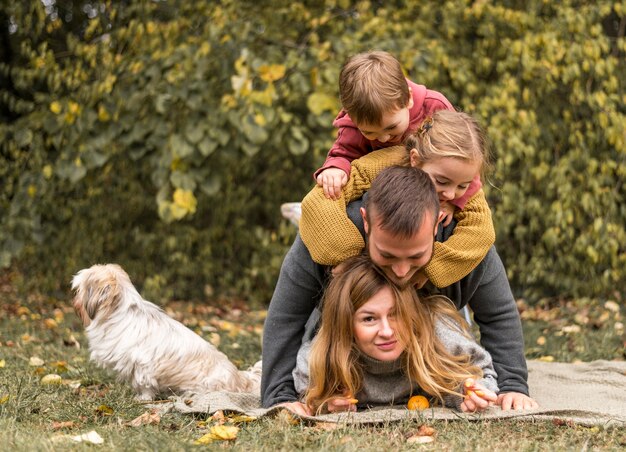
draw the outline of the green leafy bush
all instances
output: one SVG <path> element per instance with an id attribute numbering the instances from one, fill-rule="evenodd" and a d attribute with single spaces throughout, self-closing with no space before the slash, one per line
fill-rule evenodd
<path id="1" fill-rule="evenodd" d="M 4 62 L 0 64 L 0 138 L 2 153 L 0 200 L 0 264 L 19 267 L 38 282 L 47 281 L 65 288 L 72 273 L 95 262 L 114 261 L 123 265 L 152 299 L 230 294 L 265 303 L 269 299 L 283 255 L 295 233 L 279 214 L 279 203 L 300 199 L 312 185 L 311 177 L 335 137 L 331 122 L 338 108 L 337 79 L 342 62 L 351 54 L 373 48 L 387 49 L 399 58 L 411 79 L 443 92 L 457 107 L 478 116 L 488 129 L 496 158 L 495 170 L 487 186 L 498 234 L 498 247 L 516 292 L 529 296 L 562 295 L 604 296 L 624 289 L 626 261 L 625 155 L 625 3 L 609 2 L 474 2 L 258 1 L 195 2 L 191 1 L 109 3 L 60 0 L 46 8 L 40 1 L 0 6 Z"/>

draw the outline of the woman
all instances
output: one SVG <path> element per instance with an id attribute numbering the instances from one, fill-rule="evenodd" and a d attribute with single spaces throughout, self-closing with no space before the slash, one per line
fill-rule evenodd
<path id="1" fill-rule="evenodd" d="M 489 354 L 472 340 L 455 308 L 447 298 L 439 296 L 419 299 L 413 287 L 399 289 L 365 256 L 357 256 L 346 261 L 336 273 L 325 293 L 322 305 L 320 330 L 312 340 L 308 339 L 314 332 L 315 325 L 308 325 L 304 342 L 299 352 L 294 377 L 296 389 L 302 396 L 302 402 L 293 402 L 285 405 L 297 412 L 314 413 L 342 411 L 376 405 L 405 404 L 412 395 L 423 394 L 440 400 L 443 404 L 467 411 L 483 410 L 496 400 L 497 382 Z"/>

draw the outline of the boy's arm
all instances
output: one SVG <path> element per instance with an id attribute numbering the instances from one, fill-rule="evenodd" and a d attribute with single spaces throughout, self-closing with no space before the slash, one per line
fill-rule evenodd
<path id="1" fill-rule="evenodd" d="M 328 168 L 333 167 L 341 169 L 349 176 L 351 172 L 351 162 L 365 155 L 371 150 L 371 146 L 368 146 L 368 141 L 355 126 L 346 125 L 339 127 L 336 141 L 333 144 L 322 167 L 315 171 L 314 176 L 314 180 L 323 171 Z M 340 121 L 346 122 L 348 117 L 343 117 Z"/>
<path id="2" fill-rule="evenodd" d="M 321 187 L 316 186 L 304 198 L 302 204 L 302 215 L 299 226 L 301 238 L 307 247 L 314 261 L 324 265 L 336 265 L 353 256 L 360 254 L 365 245 L 362 235 L 346 215 L 346 204 L 351 201 L 360 198 L 380 171 L 387 166 L 403 163 L 406 158 L 406 150 L 401 146 L 394 146 L 369 153 L 352 163 L 352 171 L 348 183 L 343 187 L 342 197 L 335 201 L 326 198 Z"/>
<path id="3" fill-rule="evenodd" d="M 446 287 L 462 279 L 479 265 L 495 241 L 495 231 L 491 216 L 491 212 L 486 200 L 484 193 L 481 189 L 467 203 L 464 209 L 456 213 L 455 218 L 457 222 L 452 235 L 445 242 L 435 242 L 433 257 L 425 269 L 425 274 L 434 285 L 439 288 Z"/>

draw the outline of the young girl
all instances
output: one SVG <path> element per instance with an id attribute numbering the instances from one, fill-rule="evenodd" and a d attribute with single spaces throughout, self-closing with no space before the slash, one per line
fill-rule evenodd
<path id="1" fill-rule="evenodd" d="M 497 382 L 490 355 L 472 340 L 455 308 L 449 300 L 441 296 L 420 299 L 412 287 L 398 289 L 367 257 L 358 256 L 348 260 L 341 268 L 341 272 L 332 279 L 323 299 L 320 330 L 312 341 L 306 335 L 298 355 L 297 366 L 293 373 L 296 390 L 302 395 L 306 413 L 314 413 L 342 411 L 375 405 L 406 404 L 411 395 L 422 394 L 438 399 L 445 405 L 467 411 L 482 410 L 496 400 Z M 307 333 L 314 333 L 315 325 L 307 325 Z"/>
<path id="2" fill-rule="evenodd" d="M 475 194 L 466 192 L 471 182 L 488 164 L 489 159 L 485 136 L 477 122 L 470 116 L 461 112 L 440 110 L 425 119 L 418 131 L 407 139 L 405 148 L 397 146 L 375 151 L 352 162 L 351 178 L 343 189 L 343 197 L 335 201 L 327 199 L 320 187 L 316 187 L 303 199 L 300 223 L 300 235 L 315 262 L 325 265 L 337 265 L 349 257 L 360 254 L 365 244 L 362 236 L 356 227 L 347 217 L 345 210 L 347 203 L 362 196 L 380 170 L 388 166 L 402 164 L 419 167 L 429 174 L 436 187 L 445 221 L 444 226 L 452 220 L 452 211 L 457 222 L 453 235 L 446 241 L 435 243 L 433 258 L 425 268 L 425 275 L 436 287 L 446 287 L 466 276 L 479 264 L 495 241 L 495 233 L 491 218 L 491 213 L 482 190 L 478 190 Z"/>

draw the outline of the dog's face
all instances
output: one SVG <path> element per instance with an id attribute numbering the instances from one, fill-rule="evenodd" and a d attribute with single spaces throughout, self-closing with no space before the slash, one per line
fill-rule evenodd
<path id="1" fill-rule="evenodd" d="M 132 285 L 128 276 L 124 270 L 117 264 L 107 264 L 105 265 L 95 265 L 89 268 L 79 271 L 72 280 L 72 288 L 75 292 L 75 296 L 73 302 L 74 309 L 82 321 L 86 328 L 96 316 L 100 316 L 104 319 L 108 318 L 117 308 L 121 300 L 120 296 L 124 285 Z"/>

